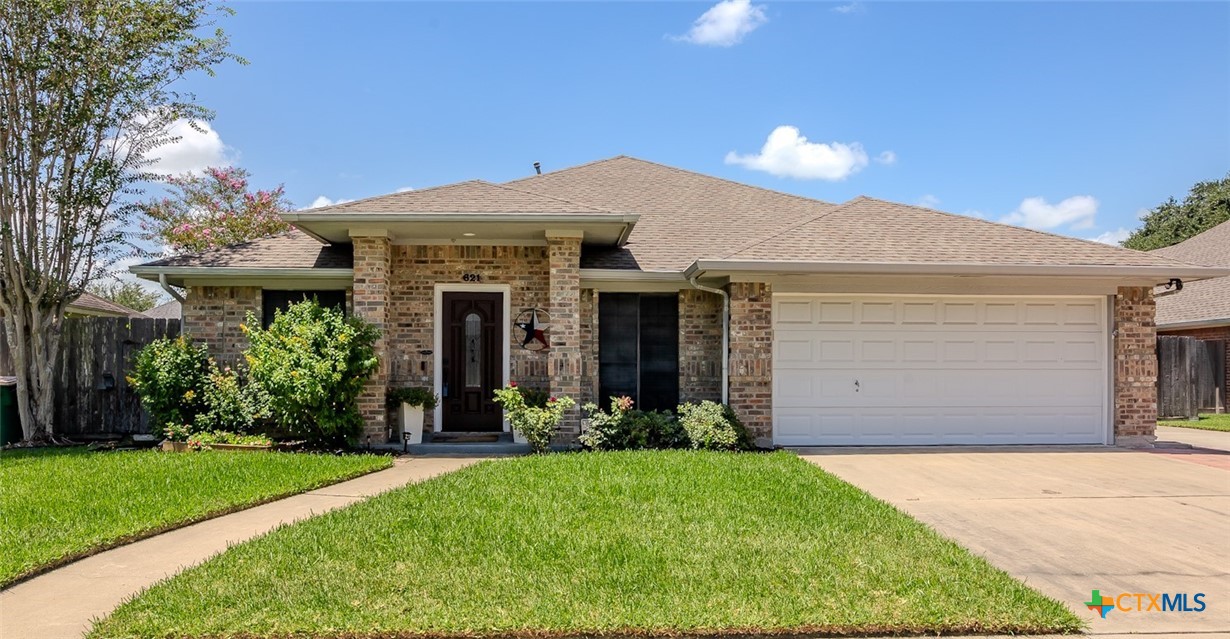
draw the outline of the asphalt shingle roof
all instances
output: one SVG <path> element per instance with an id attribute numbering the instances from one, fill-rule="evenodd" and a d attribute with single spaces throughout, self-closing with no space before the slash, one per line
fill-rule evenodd
<path id="1" fill-rule="evenodd" d="M 1158 298 L 1156 321 L 1159 326 L 1191 322 L 1203 322 L 1230 321 L 1230 276 L 1194 282 L 1185 283 L 1183 290 L 1176 293 L 1164 295 Z M 1230 267 L 1230 220 L 1180 243 L 1153 251 L 1153 254 L 1183 261 L 1207 266 Z"/>
<path id="2" fill-rule="evenodd" d="M 110 301 L 88 292 L 83 292 L 78 298 L 69 304 L 67 308 L 68 313 L 75 312 L 87 311 L 122 317 L 144 317 L 142 313 L 131 308 Z"/>
<path id="3" fill-rule="evenodd" d="M 351 245 L 323 245 L 317 240 L 298 230 L 291 231 L 264 238 L 194 254 L 178 255 L 147 263 L 140 266 L 158 266 L 264 268 L 353 268 L 353 251 Z"/>
<path id="4" fill-rule="evenodd" d="M 374 197 L 303 211 L 309 213 L 350 213 L 354 212 L 375 213 L 511 213 L 566 214 L 589 213 L 607 213 L 614 212 L 545 195 L 525 191 L 505 185 L 499 185 L 479 180 L 472 180 L 453 184 Z"/>

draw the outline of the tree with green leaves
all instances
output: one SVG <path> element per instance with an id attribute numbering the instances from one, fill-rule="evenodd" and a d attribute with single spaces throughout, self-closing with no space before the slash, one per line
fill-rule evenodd
<path id="1" fill-rule="evenodd" d="M 93 282 L 87 287 L 88 291 L 99 297 L 137 311 L 146 311 L 160 304 L 165 298 L 162 293 L 148 289 L 139 282 L 110 279 Z"/>
<path id="2" fill-rule="evenodd" d="M 1153 250 L 1174 245 L 1230 219 L 1230 173 L 1224 179 L 1199 182 L 1192 187 L 1184 200 L 1180 203 L 1172 197 L 1147 213 L 1143 218 L 1144 225 L 1132 233 L 1123 243 L 1125 247 L 1138 250 Z"/>
<path id="3" fill-rule="evenodd" d="M 172 90 L 177 80 L 198 71 L 212 74 L 214 67 L 228 60 L 243 61 L 228 51 L 228 37 L 214 22 L 231 11 L 207 0 L 4 0 L 0 5 L 0 304 L 17 379 L 18 408 L 26 441 L 45 441 L 52 438 L 54 371 L 65 309 L 120 253 L 124 245 L 123 228 L 133 206 L 128 201 L 141 183 L 154 177 L 148 170 L 158 146 L 175 141 L 166 133 L 173 122 L 209 120 L 210 112 L 195 103 L 194 96 Z"/>
<path id="4" fill-rule="evenodd" d="M 210 167 L 201 175 L 187 174 L 167 179 L 173 191 L 170 195 L 141 202 L 138 207 L 144 218 L 141 222 L 142 238 L 150 243 L 168 248 L 172 253 L 192 253 L 264 237 L 289 230 L 290 226 L 279 215 L 293 208 L 285 197 L 282 186 L 269 190 L 249 191 L 250 172 L 236 167 Z"/>

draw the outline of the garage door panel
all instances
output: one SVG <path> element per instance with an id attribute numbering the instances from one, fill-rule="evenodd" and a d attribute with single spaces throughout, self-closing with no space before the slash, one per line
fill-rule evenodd
<path id="1" fill-rule="evenodd" d="M 1105 439 L 1107 342 L 1104 305 L 1102 298 L 865 298 L 829 296 L 785 296 L 790 322 L 778 321 L 781 304 L 775 301 L 774 417 L 776 442 L 783 445 L 901 444 L 1100 443 Z"/>

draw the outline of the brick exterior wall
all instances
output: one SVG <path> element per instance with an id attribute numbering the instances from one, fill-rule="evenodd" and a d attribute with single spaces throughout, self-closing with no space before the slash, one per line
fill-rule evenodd
<path id="1" fill-rule="evenodd" d="M 249 311 L 259 319 L 262 312 L 262 296 L 260 287 L 235 287 L 193 286 L 188 289 L 183 305 L 182 322 L 184 334 L 208 345 L 210 353 L 221 365 L 235 365 L 241 353 L 248 345 L 247 339 L 240 327 Z"/>
<path id="2" fill-rule="evenodd" d="M 555 318 L 549 303 L 549 272 L 546 246 L 412 246 L 398 245 L 393 247 L 390 299 L 389 342 L 390 387 L 416 386 L 432 388 L 434 384 L 434 355 L 421 352 L 434 350 L 435 323 L 434 295 L 437 284 L 463 285 L 463 275 L 469 273 L 481 276 L 483 284 L 509 285 L 511 317 L 503 319 L 509 327 L 521 310 L 540 307 L 552 313 L 552 324 Z M 510 378 L 525 387 L 548 390 L 547 353 L 520 348 L 516 333 L 510 330 Z M 430 411 L 425 414 L 424 430 L 435 431 L 434 416 Z"/>
<path id="3" fill-rule="evenodd" d="M 387 411 L 385 407 L 385 394 L 389 376 L 388 337 L 390 298 L 391 245 L 388 237 L 357 237 L 353 239 L 354 255 L 354 282 L 352 300 L 354 314 L 366 320 L 381 331 L 375 346 L 379 359 L 377 370 L 366 383 L 358 401 L 358 407 L 364 421 L 364 431 L 360 441 L 376 443 L 387 441 Z"/>
<path id="4" fill-rule="evenodd" d="M 716 294 L 694 289 L 684 289 L 679 292 L 679 376 L 680 402 L 721 401 L 722 393 L 722 325 L 723 299 Z"/>
<path id="5" fill-rule="evenodd" d="M 1116 444 L 1127 446 L 1149 446 L 1155 438 L 1157 411 L 1157 372 L 1155 316 L 1155 304 L 1151 287 L 1119 287 L 1114 302 L 1114 425 Z"/>
<path id="6" fill-rule="evenodd" d="M 773 335 L 771 319 L 772 291 L 768 283 L 731 283 L 728 290 L 731 304 L 730 343 L 729 404 L 759 444 L 767 446 L 772 442 L 772 345 Z"/>
<path id="7" fill-rule="evenodd" d="M 599 401 L 598 372 L 599 362 L 598 339 L 598 315 L 599 293 L 593 289 L 580 289 L 580 331 L 582 377 L 579 405 L 591 402 L 603 405 L 606 401 Z"/>
<path id="8" fill-rule="evenodd" d="M 580 308 L 581 298 L 579 261 L 581 249 L 581 237 L 556 237 L 548 234 L 551 326 L 549 336 L 552 345 L 548 353 L 548 370 L 552 395 L 572 397 L 577 400 L 581 399 L 582 377 L 582 358 Z M 560 425 L 559 438 L 565 442 L 574 442 L 580 431 L 580 410 L 579 406 L 568 411 Z"/>
<path id="9" fill-rule="evenodd" d="M 1222 341 L 1226 342 L 1224 370 L 1228 372 L 1225 377 L 1225 386 L 1222 391 L 1221 399 L 1223 406 L 1230 408 L 1230 325 L 1225 326 L 1175 330 L 1168 330 L 1163 327 L 1156 329 L 1159 335 L 1191 337 L 1202 340 Z"/>

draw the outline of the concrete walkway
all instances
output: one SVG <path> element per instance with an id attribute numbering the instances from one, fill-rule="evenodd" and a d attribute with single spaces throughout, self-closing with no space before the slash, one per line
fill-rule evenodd
<path id="1" fill-rule="evenodd" d="M 163 579 L 202 562 L 236 544 L 261 535 L 283 524 L 307 518 L 366 499 L 383 492 L 465 467 L 481 459 L 460 457 L 423 458 L 397 459 L 392 468 L 203 522 L 100 553 L 39 576 L 0 592 L 0 639 L 76 639 L 88 630 L 93 620 L 105 616 L 125 600 Z"/>
<path id="2" fill-rule="evenodd" d="M 1226 451 L 1230 451 L 1230 432 L 1216 431 L 1186 428 L 1158 426 L 1156 430 L 1158 441 L 1169 441 L 1185 443 L 1198 448 Z"/>

